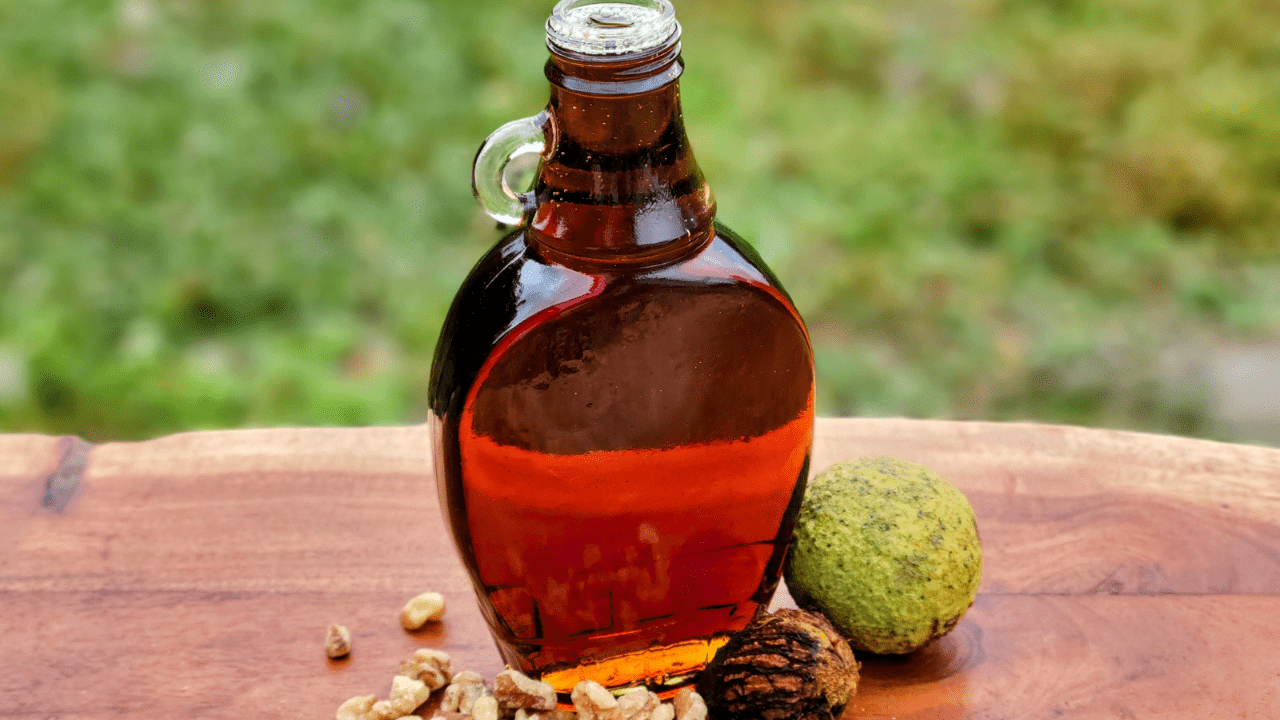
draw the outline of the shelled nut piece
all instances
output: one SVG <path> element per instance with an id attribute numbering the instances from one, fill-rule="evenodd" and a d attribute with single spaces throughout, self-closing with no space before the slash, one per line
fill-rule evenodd
<path id="1" fill-rule="evenodd" d="M 556 709 L 556 694 L 553 686 L 548 683 L 534 680 L 513 669 L 506 669 L 495 676 L 493 695 L 503 710 L 508 711 L 523 710 L 546 711 Z"/>
<path id="2" fill-rule="evenodd" d="M 660 706 L 661 702 L 657 695 L 643 688 L 639 688 L 625 693 L 618 697 L 617 716 L 619 720 L 651 720 L 653 714 Z"/>
<path id="3" fill-rule="evenodd" d="M 640 688 L 624 691 L 616 697 L 608 690 L 595 681 L 583 680 L 571 691 L 571 697 L 578 720 L 673 720 L 678 713 L 671 704 L 662 703 L 658 696 L 645 688 Z"/>
<path id="4" fill-rule="evenodd" d="M 393 677 L 388 700 L 379 700 L 373 695 L 353 697 L 342 704 L 334 716 L 338 720 L 422 720 L 417 716 L 410 714 L 429 699 L 432 692 L 448 684 L 452 677 L 449 654 L 422 647 L 400 666 L 400 672 Z M 469 673 L 479 682 L 481 677 L 475 673 Z"/>
<path id="5" fill-rule="evenodd" d="M 471 670 L 460 672 L 454 675 L 451 682 L 446 688 L 440 704 L 440 711 L 448 712 L 472 713 L 475 701 L 481 697 L 489 693 L 481 675 Z"/>
<path id="6" fill-rule="evenodd" d="M 658 720 L 653 714 L 662 714 L 662 698 L 644 688 L 639 688 L 629 691 L 618 696 L 618 717 L 622 720 Z"/>
<path id="7" fill-rule="evenodd" d="M 446 686 L 452 678 L 452 673 L 450 665 L 451 659 L 446 652 L 425 648 L 420 648 L 414 652 L 410 658 L 401 664 L 398 674 L 414 680 L 421 680 L 431 692 Z"/>
<path id="8" fill-rule="evenodd" d="M 429 698 L 432 691 L 422 680 L 412 679 L 402 675 L 397 675 L 393 678 L 389 701 L 393 709 L 399 713 L 394 717 L 401 717 L 411 713 Z"/>
<path id="9" fill-rule="evenodd" d="M 425 592 L 408 601 L 400 613 L 400 621 L 405 630 L 416 630 L 422 628 L 426 623 L 438 621 L 442 618 L 445 610 L 445 605 L 443 597 L 440 593 L 432 592 Z"/>
<path id="10" fill-rule="evenodd" d="M 571 700 L 580 720 L 615 720 L 617 716 L 618 699 L 600 684 L 591 680 L 583 680 L 576 685 L 571 692 Z"/>
<path id="11" fill-rule="evenodd" d="M 679 690 L 673 699 L 675 715 L 675 720 L 707 720 L 707 709 L 704 699 L 692 687 L 686 687 Z"/>
<path id="12" fill-rule="evenodd" d="M 402 720 L 411 716 L 412 712 L 429 699 L 430 691 L 422 681 L 398 675 L 393 678 L 388 700 L 378 700 L 373 695 L 354 697 L 343 703 L 338 709 L 335 716 L 336 720 Z"/>
<path id="13" fill-rule="evenodd" d="M 397 720 L 402 716 L 390 700 L 380 700 L 375 703 L 364 716 L 360 720 Z"/>
<path id="14" fill-rule="evenodd" d="M 330 658 L 334 659 L 344 657 L 350 653 L 351 649 L 351 636 L 348 630 L 345 626 L 338 624 L 331 624 L 328 629 L 326 637 L 325 646 L 326 655 Z"/>
<path id="15" fill-rule="evenodd" d="M 474 704 L 472 711 L 472 717 L 476 720 L 499 720 L 500 714 L 497 700 L 492 696 L 486 695 L 477 699 Z"/>
<path id="16" fill-rule="evenodd" d="M 352 697 L 340 705 L 336 712 L 335 720 L 364 720 L 369 712 L 378 700 L 375 695 L 362 696 Z"/>

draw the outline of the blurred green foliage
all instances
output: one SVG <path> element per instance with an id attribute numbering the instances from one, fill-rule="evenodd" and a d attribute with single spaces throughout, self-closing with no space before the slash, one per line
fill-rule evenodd
<path id="1" fill-rule="evenodd" d="M 779 274 L 810 324 L 818 357 L 820 413 L 1040 420 L 1214 436 L 1198 362 L 1219 344 L 1280 340 L 1280 6 L 1272 0 L 942 0 L 925 2 L 676 0 L 685 35 L 684 110 L 694 147 L 720 201 L 720 218 L 752 241 Z M 34 0 L 0 4 L 0 428 L 128 440 L 184 429 L 255 425 L 404 423 L 422 420 L 434 339 L 457 284 L 498 234 L 470 197 L 469 170 L 475 147 L 499 123 L 536 112 L 546 99 L 542 26 L 551 2 L 409 0 Z"/>

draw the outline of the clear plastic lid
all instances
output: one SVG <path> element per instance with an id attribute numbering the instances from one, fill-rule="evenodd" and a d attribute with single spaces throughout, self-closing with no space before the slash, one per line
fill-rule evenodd
<path id="1" fill-rule="evenodd" d="M 605 2 L 594 0 L 561 0 L 554 8 L 546 26 L 548 40 L 559 48 L 587 55 L 616 55 L 640 52 L 663 45 L 680 30 L 672 4 L 667 0 L 616 0 Z"/>

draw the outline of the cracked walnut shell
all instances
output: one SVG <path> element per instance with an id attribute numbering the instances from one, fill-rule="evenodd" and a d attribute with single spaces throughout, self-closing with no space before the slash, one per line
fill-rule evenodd
<path id="1" fill-rule="evenodd" d="M 848 644 L 824 616 L 803 611 L 786 609 L 761 617 L 735 635 L 719 650 L 698 681 L 697 690 L 704 699 L 711 716 L 721 720 L 835 720 L 856 691 L 859 666 Z"/>

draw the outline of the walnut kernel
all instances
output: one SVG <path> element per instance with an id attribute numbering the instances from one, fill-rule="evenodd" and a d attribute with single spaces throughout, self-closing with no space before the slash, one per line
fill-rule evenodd
<path id="1" fill-rule="evenodd" d="M 482 676 L 473 671 L 463 671 L 454 675 L 452 681 L 445 690 L 439 709 L 443 712 L 453 712 L 470 713 L 473 709 L 475 701 L 481 697 L 488 694 L 488 689 L 484 683 Z"/>
<path id="2" fill-rule="evenodd" d="M 399 713 L 398 717 L 410 714 L 430 697 L 431 691 L 426 684 L 421 680 L 412 679 L 402 675 L 397 675 L 393 678 L 389 701 Z"/>
<path id="3" fill-rule="evenodd" d="M 497 700 L 492 697 L 494 696 L 485 695 L 476 700 L 472 710 L 472 715 L 475 720 L 499 720 L 500 714 Z"/>
<path id="4" fill-rule="evenodd" d="M 416 630 L 421 628 L 427 623 L 441 620 L 445 610 L 444 597 L 439 593 L 433 592 L 425 592 L 408 601 L 400 613 L 400 621 L 405 630 Z"/>
<path id="5" fill-rule="evenodd" d="M 571 692 L 571 700 L 580 720 L 618 720 L 618 699 L 601 685 L 593 680 L 583 680 L 576 685 Z"/>
<path id="6" fill-rule="evenodd" d="M 460 683 L 471 683 L 484 684 L 483 678 L 478 672 L 471 670 L 465 670 L 454 674 L 452 681 Z"/>
<path id="7" fill-rule="evenodd" d="M 648 720 L 661 703 L 657 695 L 644 688 L 639 688 L 625 693 L 617 697 L 617 715 L 620 720 Z"/>
<path id="8" fill-rule="evenodd" d="M 707 720 L 707 709 L 704 699 L 691 687 L 686 687 L 679 690 L 673 699 L 676 720 Z"/>
<path id="9" fill-rule="evenodd" d="M 353 697 L 342 703 L 338 708 L 335 715 L 335 720 L 363 720 L 365 716 L 375 703 L 377 699 L 375 695 Z"/>
<path id="10" fill-rule="evenodd" d="M 331 624 L 328 629 L 325 642 L 325 647 L 326 655 L 330 658 L 335 659 L 343 657 L 349 654 L 351 649 L 351 634 L 345 626 L 338 624 Z"/>
<path id="11" fill-rule="evenodd" d="M 360 720 L 398 720 L 401 714 L 391 700 L 378 700 Z"/>
<path id="12" fill-rule="evenodd" d="M 556 706 L 556 694 L 553 686 L 548 683 L 534 680 L 513 669 L 506 669 L 498 674 L 494 681 L 493 695 L 504 710 L 553 710 Z"/>
<path id="13" fill-rule="evenodd" d="M 452 678 L 452 672 L 450 666 L 451 657 L 446 652 L 425 648 L 420 648 L 406 661 L 402 663 L 398 674 L 414 680 L 421 680 L 431 692 L 446 686 Z"/>

